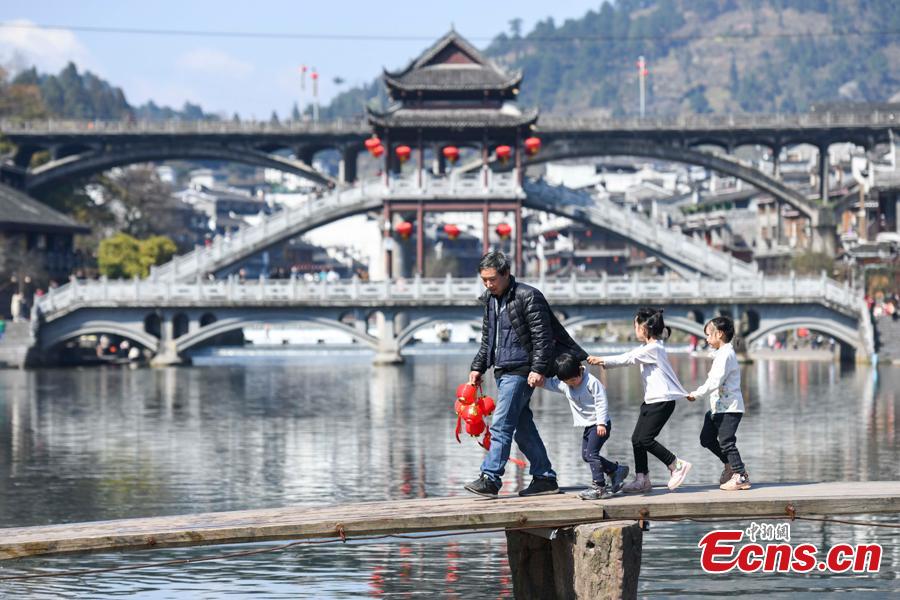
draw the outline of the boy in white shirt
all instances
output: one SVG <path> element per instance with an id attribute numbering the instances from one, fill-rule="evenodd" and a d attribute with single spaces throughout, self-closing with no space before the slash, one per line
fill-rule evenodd
<path id="1" fill-rule="evenodd" d="M 568 400 L 576 427 L 584 427 L 582 446 L 582 459 L 589 464 L 592 476 L 592 486 L 578 495 L 584 500 L 607 499 L 620 490 L 629 472 L 629 467 L 612 462 L 600 455 L 601 448 L 608 439 L 611 432 L 611 420 L 608 413 L 607 397 L 603 384 L 590 373 L 586 373 L 579 361 L 569 354 L 561 354 L 556 359 L 556 376 L 545 381 L 544 388 L 550 391 L 564 394 Z M 610 475 L 610 486 L 606 484 L 604 474 Z"/>
<path id="2" fill-rule="evenodd" d="M 688 401 L 709 397 L 710 409 L 706 414 L 700 437 L 701 445 L 708 449 L 720 459 L 724 466 L 720 479 L 720 489 L 730 491 L 743 490 L 751 488 L 750 479 L 736 445 L 736 431 L 744 412 L 744 405 L 740 384 L 740 368 L 731 342 L 734 336 L 734 324 L 731 318 L 722 316 L 710 320 L 704 328 L 707 342 L 715 351 L 712 365 L 707 379 L 704 384 L 688 395 Z"/>

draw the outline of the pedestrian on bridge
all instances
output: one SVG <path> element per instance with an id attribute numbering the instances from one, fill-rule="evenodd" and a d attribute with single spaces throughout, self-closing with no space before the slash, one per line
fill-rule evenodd
<path id="1" fill-rule="evenodd" d="M 632 436 L 632 443 L 635 460 L 635 480 L 621 488 L 624 493 L 645 493 L 653 490 L 649 476 L 648 453 L 652 454 L 666 465 L 671 473 L 667 486 L 672 491 L 681 485 L 692 466 L 689 462 L 679 458 L 655 439 L 675 410 L 676 400 L 686 398 L 687 394 L 669 362 L 664 342 L 672 331 L 664 323 L 662 309 L 642 308 L 637 311 L 634 320 L 635 336 L 644 344 L 631 351 L 616 356 L 602 357 L 588 356 L 588 363 L 606 368 L 637 365 L 640 370 L 644 391 L 644 398 Z"/>
<path id="2" fill-rule="evenodd" d="M 472 363 L 469 384 L 478 385 L 487 369 L 492 367 L 498 390 L 498 399 L 490 428 L 491 442 L 478 479 L 464 486 L 466 490 L 482 496 L 495 498 L 500 490 L 513 439 L 529 461 L 532 480 L 527 488 L 519 492 L 520 497 L 559 493 L 557 478 L 537 428 L 529 405 L 534 390 L 555 374 L 557 354 L 568 353 L 580 363 L 589 355 L 572 339 L 550 309 L 542 293 L 533 287 L 516 281 L 510 272 L 510 262 L 503 253 L 491 251 L 484 255 L 479 264 L 479 274 L 487 290 L 480 299 L 484 306 L 481 346 Z"/>
<path id="3" fill-rule="evenodd" d="M 720 480 L 720 488 L 727 491 L 745 490 L 751 487 L 750 479 L 736 445 L 736 431 L 744 413 L 744 405 L 740 382 L 740 368 L 731 342 L 734 336 L 734 323 L 729 317 L 721 316 L 710 320 L 704 327 L 707 343 L 716 351 L 706 382 L 688 395 L 688 400 L 709 398 L 710 409 L 706 413 L 700 436 L 701 445 L 711 451 L 724 465 Z"/>

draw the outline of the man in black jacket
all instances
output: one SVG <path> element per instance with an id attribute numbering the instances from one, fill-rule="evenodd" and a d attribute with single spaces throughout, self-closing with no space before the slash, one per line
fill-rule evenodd
<path id="1" fill-rule="evenodd" d="M 480 477 L 464 487 L 469 491 L 487 497 L 496 497 L 502 484 L 501 480 L 510 452 L 513 439 L 529 460 L 532 483 L 518 495 L 525 496 L 559 493 L 557 481 L 544 445 L 537 430 L 529 404 L 534 388 L 543 385 L 546 377 L 552 376 L 557 353 L 567 352 L 583 362 L 588 354 L 575 343 L 555 317 L 542 293 L 531 286 L 517 282 L 510 272 L 510 262 L 501 252 L 489 252 L 483 256 L 479 264 L 479 274 L 487 290 L 481 298 L 484 308 L 481 347 L 472 363 L 469 382 L 477 386 L 487 368 L 493 367 L 498 389 L 498 398 L 490 429 L 491 446 L 482 464 Z"/>

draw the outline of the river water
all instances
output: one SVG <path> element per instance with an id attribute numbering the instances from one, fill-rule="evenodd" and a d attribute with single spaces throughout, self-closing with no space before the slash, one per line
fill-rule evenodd
<path id="1" fill-rule="evenodd" d="M 453 353 L 419 353 L 399 367 L 373 367 L 366 353 L 321 351 L 274 357 L 236 358 L 188 368 L 130 370 L 113 368 L 0 371 L 0 527 L 20 526 L 184 513 L 465 494 L 461 486 L 476 476 L 483 452 L 470 438 L 456 444 L 452 408 L 455 386 L 467 378 L 472 349 Z M 0 597 L 45 598 L 117 597 L 156 598 L 513 597 L 503 534 L 479 534 L 418 541 L 297 547 L 280 552 L 219 561 L 86 576 L 0 583 Z M 900 461 L 900 369 L 844 366 L 820 362 L 758 361 L 743 368 L 747 414 L 739 429 L 739 447 L 755 482 L 896 480 Z M 792 541 L 827 547 L 840 542 L 880 542 L 885 549 L 878 575 L 707 575 L 700 569 L 697 541 L 715 525 L 700 523 L 654 524 L 645 537 L 639 593 L 647 597 L 744 595 L 817 596 L 828 591 L 885 594 L 899 591 L 900 546 L 896 529 L 792 522 Z M 538 391 L 531 405 L 563 487 L 587 483 L 589 472 L 580 459 L 580 437 L 563 396 Z M 0 563 L 0 576 L 45 570 L 102 567 L 214 554 L 278 545 L 274 543 L 23 559 Z M 660 438 L 669 448 L 696 464 L 687 483 L 714 483 L 721 467 L 697 442 L 705 407 L 681 402 Z M 630 436 L 642 393 L 637 371 L 619 369 L 608 374 L 613 433 L 604 454 L 631 463 Z M 673 364 L 687 387 L 701 380 L 709 363 L 705 359 L 673 354 Z M 509 467 L 503 491 L 516 491 L 529 482 L 516 466 Z M 664 484 L 664 467 L 651 456 L 651 480 Z M 875 518 L 898 524 L 897 516 Z"/>

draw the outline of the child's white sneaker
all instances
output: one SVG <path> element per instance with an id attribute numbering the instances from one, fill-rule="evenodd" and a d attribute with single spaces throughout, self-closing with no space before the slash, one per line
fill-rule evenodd
<path id="1" fill-rule="evenodd" d="M 621 492 L 628 494 L 646 493 L 652 491 L 652 485 L 647 474 L 637 473 L 634 480 L 621 488 Z"/>
<path id="2" fill-rule="evenodd" d="M 681 485 L 692 467 L 692 464 L 686 461 L 680 459 L 676 459 L 675 468 L 671 471 L 671 475 L 667 485 L 669 490 L 673 490 L 677 488 Z"/>

